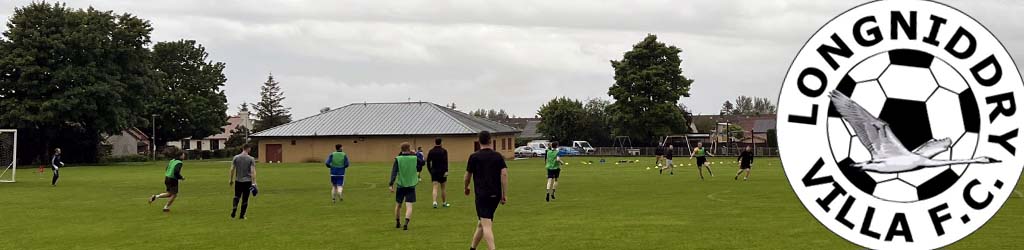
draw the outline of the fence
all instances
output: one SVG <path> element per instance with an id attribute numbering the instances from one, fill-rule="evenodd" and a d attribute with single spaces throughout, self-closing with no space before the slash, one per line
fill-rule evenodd
<path id="1" fill-rule="evenodd" d="M 657 148 L 655 147 L 636 147 L 628 149 L 616 147 L 597 147 L 595 153 L 592 155 L 609 156 L 625 156 L 630 155 L 630 153 L 638 154 L 641 156 L 654 156 Z M 738 156 L 743 149 L 720 147 L 713 149 L 709 147 L 705 147 L 710 154 L 717 156 Z M 773 157 L 779 155 L 777 147 L 758 147 L 753 150 L 755 156 L 764 156 Z M 690 149 L 682 147 L 673 148 L 673 154 L 676 156 L 690 156 Z"/>

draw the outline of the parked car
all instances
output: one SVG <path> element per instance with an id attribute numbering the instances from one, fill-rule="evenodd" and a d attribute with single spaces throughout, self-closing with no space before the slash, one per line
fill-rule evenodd
<path id="1" fill-rule="evenodd" d="M 574 156 L 582 154 L 577 150 L 571 147 L 560 146 L 562 147 L 558 147 L 559 154 L 567 156 Z"/>
<path id="2" fill-rule="evenodd" d="M 532 147 L 528 146 L 520 146 L 514 150 L 515 157 L 523 158 L 528 157 L 533 157 L 537 156 L 537 155 L 535 151 Z"/>
<path id="3" fill-rule="evenodd" d="M 573 141 L 572 144 L 572 148 L 573 148 L 580 152 L 584 154 L 592 154 L 596 152 L 596 149 L 590 145 L 591 144 L 587 141 Z"/>
<path id="4" fill-rule="evenodd" d="M 548 144 L 540 142 L 532 142 L 527 144 L 527 146 L 532 148 L 535 153 L 535 156 L 542 156 L 546 155 L 546 151 L 548 148 Z"/>

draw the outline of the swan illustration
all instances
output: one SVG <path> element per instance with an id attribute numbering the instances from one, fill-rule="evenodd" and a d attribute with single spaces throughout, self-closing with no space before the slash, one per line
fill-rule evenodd
<path id="1" fill-rule="evenodd" d="M 833 90 L 829 96 L 836 109 L 855 131 L 859 140 L 868 150 L 871 156 L 871 160 L 852 164 L 851 166 L 866 171 L 882 173 L 896 173 L 912 171 L 929 167 L 936 167 L 960 164 L 982 164 L 997 163 L 1001 161 L 988 157 L 981 157 L 964 160 L 934 160 L 930 158 L 948 150 L 953 142 L 948 138 L 928 141 L 911 152 L 897 138 L 887 123 L 873 116 L 866 110 L 841 92 Z"/>

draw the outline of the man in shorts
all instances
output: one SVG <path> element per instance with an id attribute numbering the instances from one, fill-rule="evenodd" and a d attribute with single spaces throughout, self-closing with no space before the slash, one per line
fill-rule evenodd
<path id="1" fill-rule="evenodd" d="M 350 164 L 349 159 L 343 150 L 343 146 L 340 144 L 335 144 L 335 151 L 330 154 L 325 164 L 330 170 L 330 176 L 332 187 L 331 194 L 332 200 L 332 204 L 335 203 L 339 200 L 343 200 L 343 189 L 346 171 Z"/>
<path id="2" fill-rule="evenodd" d="M 496 249 L 492 228 L 494 215 L 499 204 L 507 204 L 508 176 L 507 166 L 502 155 L 492 149 L 490 132 L 486 131 L 481 131 L 478 136 L 481 149 L 470 156 L 467 165 L 466 173 L 464 179 L 464 192 L 467 197 L 471 194 L 470 184 L 472 180 L 475 190 L 475 200 L 478 222 L 471 243 L 471 250 L 475 249 L 482 240 L 487 240 L 488 249 Z"/>
<path id="3" fill-rule="evenodd" d="M 416 194 L 415 187 L 419 181 L 419 173 L 422 169 L 423 163 L 412 150 L 409 143 L 405 142 L 401 144 L 401 152 L 395 159 L 389 184 L 389 189 L 392 193 L 396 193 L 396 205 L 394 211 L 396 224 L 396 228 L 401 228 L 407 231 L 413 209 L 413 205 L 416 201 Z M 404 227 L 401 223 L 400 216 L 403 203 L 406 211 Z"/>
<path id="4" fill-rule="evenodd" d="M 739 170 L 733 180 L 738 180 L 738 177 L 742 174 L 740 173 L 746 172 L 746 175 L 744 177 L 744 181 L 747 181 L 750 175 L 750 170 L 754 159 L 753 154 L 750 146 L 746 146 L 744 151 L 740 155 L 737 159 L 739 166 Z"/>
<path id="5" fill-rule="evenodd" d="M 557 150 L 558 146 L 558 142 L 556 141 L 551 143 L 551 147 L 546 151 L 545 158 L 545 165 L 547 172 L 547 178 L 546 187 L 547 189 L 546 202 L 550 202 L 551 199 L 555 199 L 555 194 L 558 184 L 558 179 L 560 176 L 560 165 L 565 164 L 561 159 L 561 154 L 559 150 Z"/>
<path id="6" fill-rule="evenodd" d="M 172 158 L 165 169 L 165 178 L 164 183 L 166 192 L 150 196 L 149 203 L 153 203 L 157 198 L 167 198 L 168 200 L 163 208 L 163 212 L 169 212 L 171 206 L 175 200 L 179 191 L 179 181 L 183 181 L 184 179 L 181 175 L 181 170 L 183 166 L 183 160 L 185 157 L 185 151 L 181 150 L 176 147 L 170 147 L 165 151 L 167 156 Z"/>
<path id="7" fill-rule="evenodd" d="M 59 169 L 61 168 L 65 165 L 62 161 L 61 156 L 62 156 L 62 152 L 60 148 L 56 148 L 54 151 L 54 155 L 51 161 L 52 173 L 52 177 L 51 186 L 55 186 L 58 181 L 59 177 Z"/>
<path id="8" fill-rule="evenodd" d="M 691 154 L 690 157 L 691 159 L 696 156 L 697 160 L 696 161 L 699 175 L 702 181 L 704 178 L 702 172 L 704 167 L 706 167 L 711 177 L 714 176 L 709 166 L 705 166 L 706 160 L 706 155 L 714 156 L 705 150 L 703 146 L 702 142 L 698 142 L 697 146 Z"/>
<path id="9" fill-rule="evenodd" d="M 234 185 L 234 194 L 232 202 L 232 207 L 231 218 L 235 218 L 236 212 L 238 208 L 239 201 L 241 200 L 241 211 L 237 219 L 246 220 L 246 215 L 249 197 L 253 186 L 256 186 L 256 174 L 255 159 L 249 155 L 251 146 L 247 144 L 242 146 L 242 152 L 233 158 L 230 170 L 229 185 Z"/>
<path id="10" fill-rule="evenodd" d="M 659 173 L 660 175 L 663 171 L 663 170 L 667 169 L 670 171 L 670 175 L 674 175 L 674 167 L 673 163 L 674 153 L 674 149 L 673 145 L 668 145 L 668 148 L 664 151 L 665 166 L 659 169 Z"/>
<path id="11" fill-rule="evenodd" d="M 435 138 L 435 146 L 427 153 L 427 166 L 432 182 L 432 188 L 433 208 L 438 208 L 438 204 L 437 199 L 439 190 L 440 190 L 443 207 L 451 207 L 447 200 L 446 184 L 448 176 L 448 152 L 441 146 L 442 142 L 442 138 Z"/>

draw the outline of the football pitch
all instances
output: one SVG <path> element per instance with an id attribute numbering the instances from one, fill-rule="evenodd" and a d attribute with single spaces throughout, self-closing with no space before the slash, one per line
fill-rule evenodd
<path id="1" fill-rule="evenodd" d="M 451 208 L 431 209 L 429 175 L 424 171 L 409 231 L 395 230 L 393 216 L 394 196 L 386 187 L 391 163 L 353 163 L 346 176 L 345 201 L 331 205 L 328 171 L 321 163 L 283 164 L 258 164 L 259 196 L 251 199 L 247 221 L 229 219 L 232 193 L 226 160 L 185 161 L 180 194 L 170 213 L 160 212 L 165 199 L 147 206 L 147 196 L 163 191 L 164 162 L 138 163 L 63 168 L 58 186 L 50 187 L 50 170 L 40 175 L 31 169 L 20 169 L 17 183 L 0 183 L 0 249 L 467 249 L 476 221 L 472 197 L 461 194 L 465 163 L 453 162 L 448 188 Z M 662 175 L 652 168 L 653 158 L 607 158 L 608 163 L 600 164 L 598 158 L 568 158 L 561 177 L 556 201 L 544 202 L 545 171 L 540 159 L 508 161 L 510 173 L 509 204 L 499 207 L 495 216 L 495 235 L 500 249 L 855 249 L 860 248 L 832 234 L 812 217 L 797 200 L 785 178 L 777 158 L 757 158 L 750 181 L 733 181 L 736 170 L 734 158 L 711 158 L 716 176 L 700 182 L 693 166 L 677 168 L 674 176 Z M 997 215 L 980 230 L 948 248 L 959 249 L 1013 249 L 1023 244 L 1017 225 L 1024 224 L 1024 200 L 1018 190 Z M 639 159 L 641 163 L 613 164 L 622 159 Z M 683 156 L 675 162 L 694 164 Z M 581 161 L 595 161 L 587 166 Z"/>

